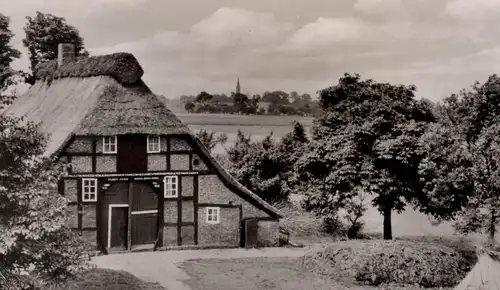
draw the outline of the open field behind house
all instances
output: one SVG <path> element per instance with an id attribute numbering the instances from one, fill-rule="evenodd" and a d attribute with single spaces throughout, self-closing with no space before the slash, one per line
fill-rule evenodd
<path id="1" fill-rule="evenodd" d="M 226 147 L 232 146 L 235 142 L 238 129 L 244 132 L 247 137 L 250 133 L 253 140 L 260 140 L 266 136 L 272 130 L 274 137 L 277 141 L 293 129 L 292 124 L 294 120 L 301 122 L 309 133 L 312 126 L 313 118 L 308 117 L 286 116 L 250 116 L 236 115 L 214 114 L 199 114 L 177 113 L 178 117 L 193 130 L 198 130 L 202 128 L 208 129 L 220 133 L 226 133 L 228 136 Z M 444 224 L 437 226 L 433 226 L 428 217 L 410 208 L 400 214 L 393 213 L 393 236 L 420 235 L 453 235 L 454 231 L 450 224 Z M 370 207 L 364 218 L 366 225 L 365 230 L 368 232 L 376 232 L 381 233 L 383 228 L 382 217 L 375 208 Z M 225 153 L 224 148 L 220 146 L 215 148 L 215 153 Z M 296 202 L 300 197 L 293 197 Z"/>
<path id="2" fill-rule="evenodd" d="M 177 113 L 177 115 L 183 123 L 187 124 L 192 131 L 196 131 L 200 129 L 205 129 L 220 133 L 226 133 L 228 137 L 228 141 L 224 146 L 229 147 L 233 145 L 236 139 L 237 131 L 241 130 L 246 136 L 251 135 L 253 140 L 261 140 L 272 131 L 274 139 L 278 140 L 288 133 L 292 131 L 293 127 L 293 121 L 297 121 L 304 125 L 307 131 L 311 129 L 313 118 L 309 117 L 289 116 L 252 116 L 224 114 L 199 114 Z M 215 149 L 215 153 L 224 153 L 225 151 L 223 147 L 219 145 Z"/>

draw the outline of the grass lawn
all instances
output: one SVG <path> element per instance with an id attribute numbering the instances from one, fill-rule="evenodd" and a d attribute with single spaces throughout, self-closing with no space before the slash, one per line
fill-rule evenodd
<path id="1" fill-rule="evenodd" d="M 168 290 L 159 284 L 143 281 L 127 272 L 107 269 L 94 268 L 79 275 L 75 278 L 67 282 L 65 286 L 49 288 L 44 290 L 84 290 L 88 289 L 99 290 Z"/>
<path id="2" fill-rule="evenodd" d="M 184 282 L 194 290 L 208 289 L 229 290 L 246 290 L 269 289 L 310 289 L 323 290 L 332 289 L 333 281 L 321 276 L 315 274 L 301 268 L 301 259 L 293 258 L 253 258 L 249 259 L 218 259 L 196 260 L 187 261 L 181 264 L 180 268 L 187 272 L 191 279 Z M 335 287 L 335 289 L 345 289 L 340 287 Z"/>
<path id="3" fill-rule="evenodd" d="M 324 276 L 317 275 L 302 267 L 302 258 L 253 258 L 249 259 L 220 259 L 192 260 L 184 262 L 179 266 L 192 278 L 184 282 L 191 287 L 192 290 L 212 289 L 225 290 L 257 290 L 261 289 L 318 290 L 342 290 L 346 289 L 357 290 L 373 290 L 378 289 L 375 287 L 354 285 L 347 282 L 340 283 L 332 280 Z M 384 288 L 387 289 L 415 289 L 413 288 Z"/>

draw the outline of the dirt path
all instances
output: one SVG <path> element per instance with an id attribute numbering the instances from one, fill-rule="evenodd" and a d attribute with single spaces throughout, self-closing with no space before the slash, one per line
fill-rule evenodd
<path id="1" fill-rule="evenodd" d="M 126 271 L 144 280 L 154 282 L 158 282 L 170 290 L 190 290 L 190 288 L 181 281 L 188 280 L 189 276 L 183 271 L 177 267 L 177 264 L 190 259 L 208 259 L 212 258 L 223 259 L 243 258 L 266 257 L 299 257 L 303 256 L 306 250 L 305 248 L 266 248 L 262 249 L 228 249 L 206 250 L 194 250 L 172 251 L 131 253 L 123 254 L 115 254 L 95 257 L 91 260 L 98 267 Z"/>

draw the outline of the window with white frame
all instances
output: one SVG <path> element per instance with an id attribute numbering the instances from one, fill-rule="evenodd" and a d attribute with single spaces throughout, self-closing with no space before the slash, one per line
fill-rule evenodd
<path id="1" fill-rule="evenodd" d="M 176 176 L 166 176 L 164 180 L 164 197 L 167 198 L 177 197 L 178 195 L 178 177 Z"/>
<path id="2" fill-rule="evenodd" d="M 84 202 L 88 202 L 97 201 L 97 179 L 91 179 L 86 178 L 82 179 L 82 201 Z"/>
<path id="3" fill-rule="evenodd" d="M 210 207 L 206 208 L 206 222 L 210 224 L 218 224 L 220 221 L 220 209 L 217 207 Z"/>
<path id="4" fill-rule="evenodd" d="M 117 137 L 115 136 L 104 136 L 103 139 L 103 153 L 116 153 L 117 151 Z"/>
<path id="5" fill-rule="evenodd" d="M 150 153 L 158 153 L 161 151 L 160 146 L 160 136 L 156 136 L 152 135 L 154 136 L 148 136 L 147 139 L 147 152 Z"/>

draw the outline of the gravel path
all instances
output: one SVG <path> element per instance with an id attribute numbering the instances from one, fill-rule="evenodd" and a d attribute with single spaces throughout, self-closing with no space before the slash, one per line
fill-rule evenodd
<path id="1" fill-rule="evenodd" d="M 208 259 L 212 258 L 223 259 L 243 258 L 266 257 L 302 257 L 307 249 L 303 248 L 264 248 L 262 249 L 229 249 L 195 250 L 149 252 L 118 254 L 94 257 L 92 261 L 98 267 L 126 271 L 146 281 L 154 282 L 158 282 L 170 290 L 190 290 L 190 288 L 181 281 L 190 279 L 187 274 L 177 267 L 177 264 L 190 259 Z"/>

